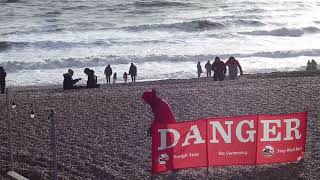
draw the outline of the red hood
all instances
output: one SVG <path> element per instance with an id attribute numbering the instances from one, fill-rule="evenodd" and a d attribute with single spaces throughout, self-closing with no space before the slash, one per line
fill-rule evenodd
<path id="1" fill-rule="evenodd" d="M 169 105 L 164 99 L 157 97 L 155 89 L 151 91 L 147 91 L 143 93 L 142 98 L 142 99 L 150 105 L 152 109 L 152 111 L 154 115 L 154 123 L 164 123 L 162 124 L 172 123 L 176 122 L 173 114 L 171 109 Z"/>
<path id="2" fill-rule="evenodd" d="M 142 99 L 150 105 L 155 103 L 156 99 L 157 99 L 156 96 L 156 91 L 154 90 L 150 91 L 147 91 L 143 93 L 142 98 Z"/>

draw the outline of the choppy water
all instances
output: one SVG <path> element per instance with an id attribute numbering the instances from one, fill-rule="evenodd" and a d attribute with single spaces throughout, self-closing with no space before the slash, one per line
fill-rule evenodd
<path id="1" fill-rule="evenodd" d="M 196 62 L 201 60 L 203 67 L 207 60 L 211 60 L 217 55 L 225 59 L 232 55 L 238 59 L 246 73 L 278 71 L 288 71 L 302 69 L 310 59 L 318 60 L 320 53 L 320 0 L 226 0 L 222 1 L 204 0 L 107 0 L 103 1 L 95 0 L 51 0 L 47 2 L 40 0 L 11 0 L 9 4 L 6 0 L 0 0 L 0 65 L 5 67 L 8 72 L 8 77 L 10 85 L 32 85 L 61 84 L 63 78 L 62 74 L 69 68 L 75 69 L 75 77 L 84 77 L 82 70 L 86 67 L 93 68 L 99 77 L 100 83 L 104 83 L 103 72 L 106 65 L 111 64 L 113 71 L 118 73 L 118 77 L 128 70 L 131 62 L 135 63 L 138 68 L 138 80 L 149 80 L 175 78 L 187 78 L 196 77 Z"/>

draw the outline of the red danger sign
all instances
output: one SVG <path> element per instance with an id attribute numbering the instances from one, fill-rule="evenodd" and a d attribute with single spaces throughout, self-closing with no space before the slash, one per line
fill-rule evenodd
<path id="1" fill-rule="evenodd" d="M 212 166 L 237 165 L 248 165 L 269 163 L 292 162 L 300 160 L 303 156 L 305 149 L 306 130 L 307 120 L 307 112 L 301 112 L 297 113 L 272 115 L 255 115 L 219 118 L 207 118 L 188 122 L 164 124 L 152 124 L 152 170 L 155 175 L 155 173 L 184 168 Z"/>

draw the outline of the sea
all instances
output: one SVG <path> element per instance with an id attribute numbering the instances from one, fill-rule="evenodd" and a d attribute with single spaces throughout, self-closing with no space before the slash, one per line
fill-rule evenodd
<path id="1" fill-rule="evenodd" d="M 137 67 L 138 71 L 137 81 L 145 81 L 169 79 L 197 78 L 196 64 L 199 60 L 203 68 L 208 59 L 211 63 L 217 55 L 225 61 L 232 55 L 240 62 L 245 74 L 301 70 L 305 69 L 308 60 L 314 59 L 320 64 L 320 0 L 314 0 L 44 0 L 0 0 L 0 66 L 4 67 L 7 72 L 7 86 L 28 86 L 61 85 L 63 80 L 63 74 L 70 68 L 75 71 L 74 78 L 84 78 L 80 83 L 86 84 L 85 79 L 84 68 L 93 69 L 98 77 L 99 84 L 105 83 L 104 69 L 109 63 L 118 77 L 118 82 L 123 82 L 122 76 L 124 72 L 128 72 L 130 64 L 134 63 Z"/>

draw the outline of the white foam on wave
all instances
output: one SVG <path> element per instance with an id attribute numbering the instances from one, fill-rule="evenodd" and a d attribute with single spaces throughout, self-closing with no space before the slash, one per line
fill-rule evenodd
<path id="1" fill-rule="evenodd" d="M 80 68 L 84 68 L 88 66 L 94 67 L 105 66 L 108 64 L 115 65 L 120 65 L 132 63 L 158 63 L 162 64 L 169 63 L 196 62 L 199 60 L 206 60 L 213 59 L 216 55 L 223 59 L 226 59 L 232 56 L 243 59 L 246 61 L 252 59 L 264 59 L 268 58 L 271 62 L 275 59 L 286 59 L 290 58 L 295 60 L 296 58 L 303 57 L 315 57 L 320 56 L 320 49 L 308 49 L 306 50 L 296 50 L 280 51 L 268 52 L 266 51 L 249 53 L 219 54 L 215 55 L 211 54 L 203 55 L 178 55 L 174 56 L 164 55 L 158 55 L 156 54 L 148 56 L 101 56 L 95 57 L 75 58 L 49 59 L 42 61 L 33 62 L 21 61 L 11 61 L 3 62 L 0 64 L 6 68 L 8 72 L 14 72 L 23 70 L 46 69 L 60 69 L 72 67 Z M 288 68 L 291 66 L 287 64 Z M 263 68 L 264 64 L 261 64 Z M 78 54 L 82 55 L 81 53 Z"/>
<path id="2" fill-rule="evenodd" d="M 133 26 L 125 27 L 126 29 L 131 30 L 140 31 L 153 30 L 157 31 L 162 30 L 177 30 L 189 32 L 196 31 L 214 30 L 226 28 L 222 23 L 215 22 L 207 20 L 193 20 L 195 21 L 179 22 L 168 24 L 155 24 L 145 25 Z"/>
<path id="3" fill-rule="evenodd" d="M 263 30 L 259 31 L 243 32 L 239 32 L 239 34 L 253 35 L 258 36 L 278 36 L 295 37 L 299 37 L 303 35 L 304 33 L 304 31 L 300 29 L 289 29 L 284 27 L 280 29 L 278 29 L 267 31 Z"/>

